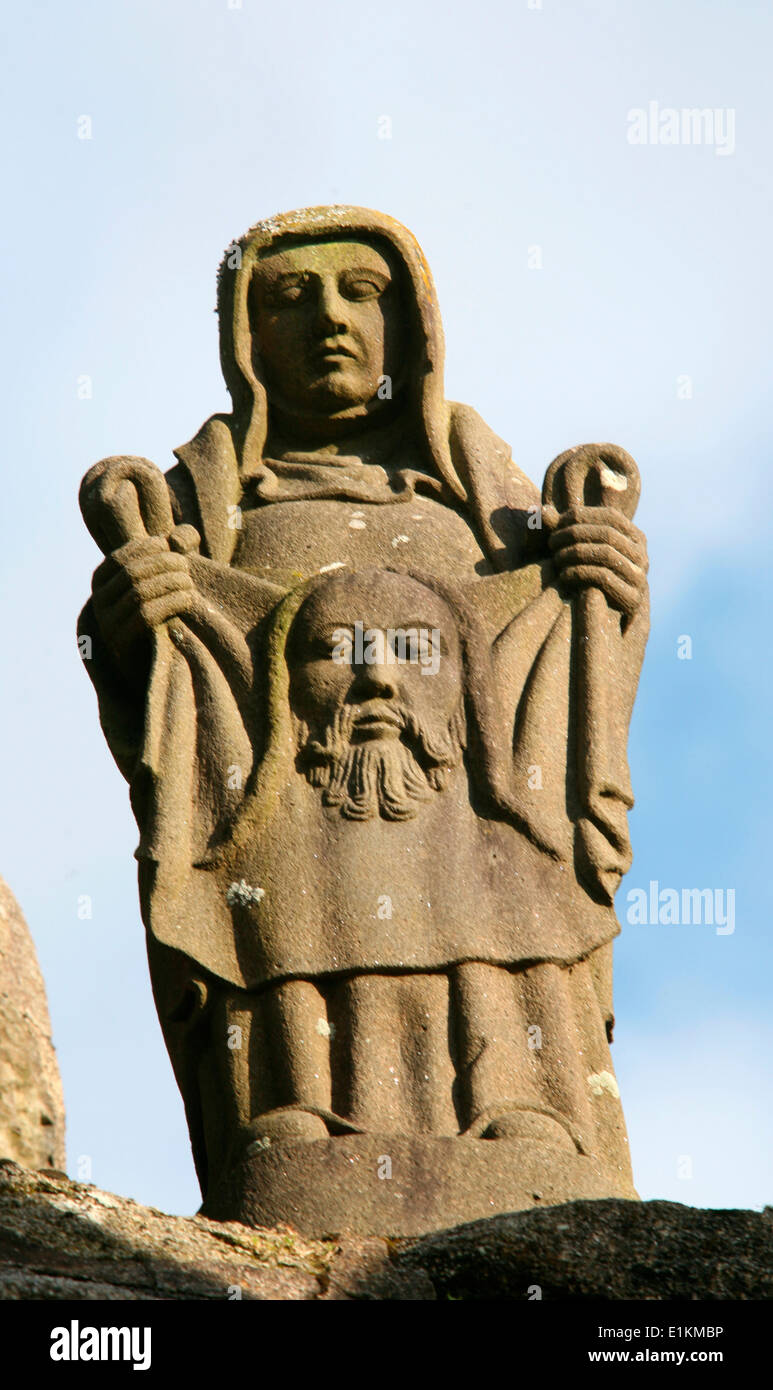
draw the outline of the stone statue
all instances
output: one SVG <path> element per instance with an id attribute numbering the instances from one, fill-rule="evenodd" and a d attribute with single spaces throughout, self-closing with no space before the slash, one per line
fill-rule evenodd
<path id="1" fill-rule="evenodd" d="M 629 865 L 627 731 L 648 629 L 645 542 L 632 520 L 640 487 L 634 460 L 611 444 L 573 448 L 550 465 L 541 496 L 476 412 L 443 398 L 443 335 L 431 275 L 413 236 L 389 217 L 356 207 L 318 207 L 261 222 L 230 247 L 219 273 L 221 362 L 234 411 L 210 417 L 165 476 L 144 458 L 112 457 L 91 468 L 80 489 L 84 518 L 104 554 L 78 628 L 108 744 L 127 781 L 140 831 L 138 883 L 156 1005 L 187 1115 L 205 1215 L 263 1225 L 285 1220 L 310 1235 L 340 1230 L 406 1235 L 513 1208 L 580 1197 L 635 1196 L 624 1121 L 611 1060 L 613 895 Z"/>

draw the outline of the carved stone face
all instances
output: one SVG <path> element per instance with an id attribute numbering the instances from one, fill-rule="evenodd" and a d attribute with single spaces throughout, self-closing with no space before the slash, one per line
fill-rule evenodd
<path id="1" fill-rule="evenodd" d="M 324 801 L 352 819 L 366 819 L 379 813 L 387 819 L 404 819 L 416 813 L 416 805 L 444 787 L 448 769 L 459 763 L 463 744 L 462 700 L 463 677 L 461 653 L 454 616 L 443 600 L 423 585 L 403 575 L 372 573 L 336 576 L 307 598 L 295 618 L 288 645 L 291 706 L 307 735 L 301 750 L 302 763 L 312 784 L 325 788 Z"/>
<path id="2" fill-rule="evenodd" d="M 295 620 L 290 640 L 291 704 L 300 717 L 312 725 L 328 722 L 344 704 L 356 710 L 353 732 L 355 740 L 396 737 L 399 731 L 390 725 L 391 711 L 398 706 L 413 714 L 426 729 L 444 730 L 460 703 L 462 688 L 461 657 L 454 616 L 444 601 L 431 590 L 407 576 L 386 572 L 361 575 L 356 574 L 335 576 L 306 599 Z M 422 662 L 422 642 L 407 641 L 404 660 L 398 655 L 403 646 L 398 640 L 386 641 L 389 634 L 418 632 L 427 635 Z M 355 623 L 362 627 L 361 655 L 357 648 Z M 347 661 L 345 633 L 350 635 L 351 659 Z M 371 634 L 384 633 L 383 643 Z M 384 719 L 377 719 L 374 712 L 383 712 Z"/>
<path id="3" fill-rule="evenodd" d="M 346 239 L 338 241 L 311 241 L 271 252 L 260 261 L 250 286 L 250 313 L 255 345 L 273 404 L 292 415 L 313 420 L 343 415 L 356 418 L 381 407 L 393 391 L 404 361 L 397 271 L 390 259 L 365 241 Z M 384 378 L 390 378 L 391 390 L 384 388 Z"/>

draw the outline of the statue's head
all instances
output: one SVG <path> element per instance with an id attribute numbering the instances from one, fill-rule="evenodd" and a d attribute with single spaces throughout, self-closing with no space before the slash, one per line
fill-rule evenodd
<path id="1" fill-rule="evenodd" d="M 250 282 L 249 309 L 255 370 L 263 376 L 273 408 L 294 419 L 311 424 L 330 420 L 355 419 L 384 410 L 402 383 L 406 362 L 407 337 L 399 264 L 387 248 L 357 237 L 280 243 L 261 254 Z"/>
<path id="2" fill-rule="evenodd" d="M 443 386 L 443 333 L 431 272 L 415 239 L 407 229 L 385 214 L 350 205 L 300 209 L 261 221 L 228 248 L 219 271 L 218 288 L 221 363 L 233 406 L 231 426 L 242 481 L 260 470 L 267 437 L 278 416 L 289 417 L 296 429 L 278 433 L 294 438 L 303 434 L 321 444 L 364 423 L 397 413 L 428 468 L 460 499 L 467 495 L 451 458 L 447 409 Z"/>
<path id="3" fill-rule="evenodd" d="M 462 654 L 455 616 L 444 600 L 433 590 L 409 576 L 384 570 L 334 576 L 311 591 L 298 610 L 287 643 L 290 703 L 298 728 L 300 765 L 311 783 L 322 788 L 324 804 L 337 806 L 349 818 L 364 819 L 379 813 L 387 819 L 404 819 L 416 813 L 417 804 L 444 788 L 449 770 L 461 761 L 464 739 Z"/>

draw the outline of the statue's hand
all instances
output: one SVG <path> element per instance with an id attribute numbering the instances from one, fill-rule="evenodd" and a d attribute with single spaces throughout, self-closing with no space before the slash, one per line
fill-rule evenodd
<path id="1" fill-rule="evenodd" d="M 185 555 L 171 551 L 166 540 L 159 535 L 131 541 L 113 552 L 95 571 L 92 586 L 93 605 L 103 636 L 121 658 L 126 656 L 139 638 L 154 631 L 171 618 L 185 615 L 196 594 Z"/>
<path id="2" fill-rule="evenodd" d="M 594 586 L 603 592 L 611 605 L 630 619 L 639 607 L 646 592 L 646 578 L 648 563 L 645 538 L 642 532 L 617 509 L 599 506 L 578 506 L 560 515 L 548 515 L 553 509 L 543 508 L 543 522 L 551 527 L 549 544 L 562 588 L 571 592 Z"/>

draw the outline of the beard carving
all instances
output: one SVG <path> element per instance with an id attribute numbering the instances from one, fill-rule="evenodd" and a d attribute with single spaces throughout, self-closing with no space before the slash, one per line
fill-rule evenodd
<path id="1" fill-rule="evenodd" d="M 343 705 L 321 730 L 310 733 L 308 726 L 300 721 L 301 737 L 299 764 L 311 785 L 322 789 L 323 805 L 340 808 L 341 816 L 362 821 L 379 816 L 391 821 L 403 821 L 416 815 L 419 805 L 444 788 L 450 770 L 459 764 L 465 747 L 464 720 L 461 705 L 441 734 L 430 734 L 410 711 L 390 702 L 389 711 L 392 718 L 400 721 L 399 737 L 352 742 L 356 707 Z"/>

